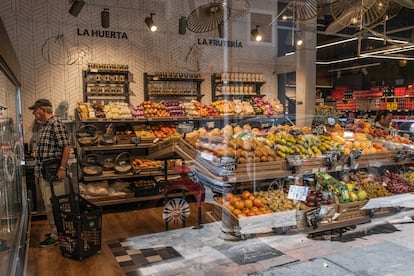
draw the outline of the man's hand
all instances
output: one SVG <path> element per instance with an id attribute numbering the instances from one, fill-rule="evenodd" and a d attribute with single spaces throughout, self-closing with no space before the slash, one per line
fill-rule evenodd
<path id="1" fill-rule="evenodd" d="M 59 180 L 63 180 L 66 176 L 66 170 L 58 169 L 57 173 L 56 175 Z"/>

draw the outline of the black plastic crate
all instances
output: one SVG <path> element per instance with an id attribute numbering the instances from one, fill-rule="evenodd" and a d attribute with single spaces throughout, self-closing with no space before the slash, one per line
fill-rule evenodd
<path id="1" fill-rule="evenodd" d="M 52 201 L 53 213 L 58 233 L 58 237 L 61 251 L 63 256 L 70 258 L 82 260 L 84 258 L 94 254 L 100 252 L 101 248 L 102 224 L 102 208 L 98 207 L 77 194 L 66 194 L 64 195 L 52 197 Z"/>

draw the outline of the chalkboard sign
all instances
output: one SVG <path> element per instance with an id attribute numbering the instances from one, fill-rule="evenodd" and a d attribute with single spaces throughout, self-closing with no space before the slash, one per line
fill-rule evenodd
<path id="1" fill-rule="evenodd" d="M 232 157 L 222 157 L 220 160 L 220 165 L 219 163 L 220 168 L 226 171 L 232 172 L 236 170 L 237 168 L 237 159 Z"/>
<path id="2" fill-rule="evenodd" d="M 362 154 L 362 150 L 352 150 L 350 153 L 350 157 L 351 161 L 353 160 L 357 160 L 361 155 Z"/>
<path id="3" fill-rule="evenodd" d="M 306 218 L 309 226 L 310 226 L 314 229 L 318 228 L 317 227 L 317 224 L 320 220 L 321 222 L 320 214 L 319 216 L 321 208 L 319 207 L 314 209 L 313 209 L 307 212 L 306 213 Z"/>
<path id="4" fill-rule="evenodd" d="M 399 150 L 401 151 L 398 151 L 394 159 L 395 162 L 399 162 L 405 160 L 407 158 L 408 154 L 408 152 L 404 150 Z"/>

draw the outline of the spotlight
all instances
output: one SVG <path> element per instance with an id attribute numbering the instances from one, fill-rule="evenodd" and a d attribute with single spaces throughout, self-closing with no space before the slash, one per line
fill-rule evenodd
<path id="1" fill-rule="evenodd" d="M 156 14 L 155 13 L 151 13 L 150 16 L 145 18 L 145 22 L 148 27 L 151 31 L 151 32 L 155 32 L 157 29 L 157 27 L 153 21 L 152 16 Z"/>
<path id="2" fill-rule="evenodd" d="M 404 67 L 407 66 L 408 62 L 406 59 L 401 59 L 403 60 L 399 60 L 399 65 L 400 67 Z"/>
<path id="3" fill-rule="evenodd" d="M 73 0 L 72 2 L 72 6 L 70 8 L 69 13 L 73 16 L 75 17 L 78 16 L 78 15 L 85 4 L 85 1 L 81 0 Z"/>
<path id="4" fill-rule="evenodd" d="M 368 72 L 366 68 L 365 67 L 361 68 L 361 70 L 362 74 L 366 76 L 367 74 L 368 76 Z"/>
<path id="5" fill-rule="evenodd" d="M 297 41 L 297 46 L 301 46 L 303 44 L 303 40 L 299 38 Z"/>
<path id="6" fill-rule="evenodd" d="M 101 13 L 101 26 L 104 28 L 108 28 L 110 24 L 110 18 L 109 9 L 104 8 L 102 12 Z"/>
<path id="7" fill-rule="evenodd" d="M 337 71 L 336 77 L 337 77 L 338 80 L 341 76 L 341 71 Z"/>
<path id="8" fill-rule="evenodd" d="M 259 27 L 261 26 L 257 25 L 256 24 L 256 28 L 251 31 L 251 35 L 254 40 L 259 42 L 260 41 L 262 40 L 262 36 L 259 31 Z"/>
<path id="9" fill-rule="evenodd" d="M 220 38 L 224 38 L 225 34 L 224 27 L 224 22 L 220 22 L 218 25 L 219 36 Z"/>
<path id="10" fill-rule="evenodd" d="M 187 19 L 185 16 L 181 16 L 181 18 L 179 20 L 179 34 L 185 35 L 184 34 L 186 33 L 186 29 Z"/>

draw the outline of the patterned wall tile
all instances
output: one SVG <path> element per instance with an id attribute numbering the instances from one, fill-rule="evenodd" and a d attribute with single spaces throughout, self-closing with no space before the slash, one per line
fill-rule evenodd
<path id="1" fill-rule="evenodd" d="M 198 41 L 204 39 L 219 39 L 217 30 L 200 34 L 192 33 L 187 30 L 185 35 L 178 35 L 178 19 L 182 16 L 187 16 L 196 8 L 212 1 L 204 0 L 183 1 L 179 0 L 160 0 L 152 1 L 120 0 L 116 1 L 96 0 L 89 0 L 76 18 L 68 13 L 70 5 L 68 1 L 34 0 L 2 0 L 0 4 L 0 16 L 8 32 L 20 62 L 22 73 L 23 122 L 26 135 L 25 140 L 30 139 L 33 117 L 27 109 L 37 98 L 49 98 L 55 106 L 64 101 L 69 102 L 69 114 L 73 114 L 77 102 L 83 100 L 83 91 L 82 71 L 86 68 L 88 62 L 128 64 L 135 80 L 130 85 L 131 93 L 131 104 L 136 105 L 143 101 L 143 73 L 159 71 L 185 71 L 200 72 L 205 80 L 202 85 L 203 102 L 211 101 L 210 77 L 212 73 L 224 71 L 259 72 L 264 73 L 266 83 L 262 88 L 263 94 L 275 97 L 276 81 L 272 73 L 275 67 L 273 60 L 276 48 L 267 46 L 254 46 L 249 43 L 249 31 L 246 31 L 247 23 L 247 16 L 231 20 L 230 39 L 242 42 L 244 48 L 229 48 L 199 45 Z M 100 12 L 104 7 L 110 9 L 110 26 L 107 30 L 125 32 L 128 36 L 128 40 L 79 36 L 77 30 L 102 30 L 100 23 Z M 156 13 L 154 20 L 159 26 L 159 32 L 150 33 L 143 20 L 152 12 Z M 250 1 L 252 6 L 255 1 Z"/>

